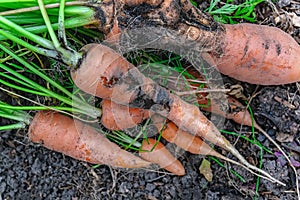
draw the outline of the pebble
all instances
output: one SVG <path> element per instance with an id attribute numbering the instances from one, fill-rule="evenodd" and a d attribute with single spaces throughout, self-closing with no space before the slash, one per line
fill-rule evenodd
<path id="1" fill-rule="evenodd" d="M 146 188 L 145 189 L 150 192 L 151 192 L 157 187 L 155 185 L 151 183 L 147 183 L 146 186 Z"/>

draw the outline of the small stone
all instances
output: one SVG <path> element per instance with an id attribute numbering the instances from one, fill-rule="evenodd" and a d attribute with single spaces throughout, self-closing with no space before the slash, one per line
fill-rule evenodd
<path id="1" fill-rule="evenodd" d="M 155 185 L 151 183 L 147 183 L 146 186 L 146 188 L 145 189 L 150 192 L 151 192 L 157 187 Z"/>
<path id="2" fill-rule="evenodd" d="M 270 129 L 267 131 L 268 135 L 272 137 L 273 136 L 275 136 L 276 132 L 274 129 Z"/>
<path id="3" fill-rule="evenodd" d="M 0 185 L 0 197 L 3 192 L 4 194 L 4 192 L 6 188 L 6 183 L 5 182 L 1 182 Z"/>
<path id="4" fill-rule="evenodd" d="M 283 7 L 287 6 L 291 4 L 291 1 L 289 0 L 279 0 L 277 3 L 278 6 L 282 8 Z"/>
<path id="5" fill-rule="evenodd" d="M 261 142 L 265 142 L 263 141 L 267 138 L 262 134 L 259 134 L 257 138 L 258 141 Z"/>

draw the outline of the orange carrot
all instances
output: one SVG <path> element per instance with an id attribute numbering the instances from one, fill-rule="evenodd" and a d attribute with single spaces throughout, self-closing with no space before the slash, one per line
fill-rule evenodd
<path id="1" fill-rule="evenodd" d="M 104 136 L 91 127 L 77 120 L 70 118 L 58 113 L 50 111 L 40 111 L 35 116 L 29 128 L 29 137 L 32 142 L 40 143 L 46 148 L 60 152 L 73 158 L 95 164 L 103 164 L 115 167 L 128 168 L 138 168 L 150 166 L 150 163 L 141 159 L 122 149 L 115 144 L 111 142 Z"/>
<path id="2" fill-rule="evenodd" d="M 212 99 L 210 99 L 210 105 L 207 107 L 201 107 L 201 111 L 202 110 L 214 113 L 223 117 L 227 119 L 230 119 L 241 125 L 252 126 L 252 118 L 250 114 L 247 110 L 245 106 L 242 104 L 236 99 L 230 96 L 227 97 L 228 102 L 229 110 L 225 110 L 221 108 L 221 105 L 216 102 Z M 199 103 L 204 103 L 204 102 L 208 103 L 208 99 L 199 99 Z M 255 121 L 254 123 L 255 127 L 257 125 Z"/>
<path id="3" fill-rule="evenodd" d="M 214 154 L 214 151 L 210 146 L 203 142 L 203 140 L 198 137 L 191 134 L 185 131 L 178 129 L 178 127 L 172 122 L 171 121 L 163 122 L 163 117 L 157 115 L 153 115 L 152 118 L 154 124 L 157 128 L 157 129 L 161 131 L 162 137 L 166 140 L 171 143 L 173 143 L 185 150 L 190 152 L 194 154 L 211 155 L 211 153 Z"/>
<path id="4" fill-rule="evenodd" d="M 268 26 L 259 25 L 244 23 L 245 24 L 227 25 L 223 25 L 225 30 L 220 39 L 219 44 L 221 44 L 221 54 L 214 52 L 204 55 L 204 57 L 212 66 L 216 66 L 218 70 L 222 73 L 239 80 L 255 84 L 268 85 L 277 85 L 298 82 L 300 79 L 300 61 L 299 57 L 300 53 L 300 46 L 290 35 L 277 28 Z"/>
<path id="5" fill-rule="evenodd" d="M 151 138 L 149 138 L 143 140 L 140 153 L 139 154 L 142 158 L 150 162 L 158 164 L 161 167 L 171 172 L 176 175 L 182 176 L 185 175 L 185 170 L 180 161 L 175 158 L 166 148 L 162 143 Z"/>
<path id="6" fill-rule="evenodd" d="M 237 99 L 231 96 L 227 96 L 228 110 L 224 110 L 220 104 L 212 98 L 210 99 L 207 98 L 207 93 L 198 93 L 197 96 L 198 103 L 201 105 L 206 105 L 199 108 L 201 109 L 201 110 L 209 112 L 214 113 L 228 119 L 235 121 L 236 123 L 248 126 L 252 126 L 252 118 L 250 114 L 244 105 L 240 103 Z M 195 69 L 189 68 L 187 70 L 189 74 L 193 75 L 196 79 L 201 81 L 205 80 L 201 74 L 197 71 Z M 190 82 L 190 86 L 195 86 L 196 89 L 200 85 L 194 82 Z M 258 128 L 258 124 L 254 121 L 254 127 Z"/>
<path id="7" fill-rule="evenodd" d="M 102 114 L 101 123 L 107 128 L 111 130 L 122 130 L 133 127 L 140 123 L 144 120 L 150 117 L 150 113 L 148 110 L 137 108 L 131 108 L 127 106 L 117 104 L 109 100 L 104 99 L 102 102 Z"/>

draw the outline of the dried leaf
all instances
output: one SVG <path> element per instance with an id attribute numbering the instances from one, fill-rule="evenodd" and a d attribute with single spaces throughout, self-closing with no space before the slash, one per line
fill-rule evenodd
<path id="1" fill-rule="evenodd" d="M 201 174 L 203 174 L 207 181 L 211 182 L 213 177 L 212 171 L 211 168 L 211 164 L 208 160 L 204 159 L 203 159 L 201 164 L 199 168 Z"/>
<path id="2" fill-rule="evenodd" d="M 294 13 L 290 13 L 290 16 L 292 20 L 293 25 L 296 27 L 300 27 L 300 17 L 298 16 Z"/>
<path id="3" fill-rule="evenodd" d="M 284 142 L 293 142 L 294 140 L 294 135 L 284 133 L 280 132 L 276 134 L 276 140 L 283 143 Z"/>
<path id="4" fill-rule="evenodd" d="M 293 25 L 293 26 L 298 27 L 300 27 L 300 16 L 299 16 L 294 13 L 287 13 L 287 17 L 285 14 L 283 14 L 275 18 L 275 23 L 277 24 L 283 21 L 291 20 L 291 21 Z"/>
<path id="5" fill-rule="evenodd" d="M 295 167 L 300 167 L 300 162 L 296 160 L 292 157 L 291 160 L 292 165 Z"/>

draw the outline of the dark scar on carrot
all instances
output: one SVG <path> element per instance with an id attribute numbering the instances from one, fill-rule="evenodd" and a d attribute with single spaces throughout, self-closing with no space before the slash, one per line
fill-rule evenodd
<path id="1" fill-rule="evenodd" d="M 109 79 L 106 77 L 101 77 L 102 84 L 107 87 L 110 88 L 117 83 L 118 83 L 119 79 L 120 78 L 114 77 L 113 77 L 110 79 Z"/>
<path id="2" fill-rule="evenodd" d="M 246 55 L 247 53 L 249 48 L 248 43 L 249 42 L 248 40 L 246 45 L 245 45 L 243 57 L 242 60 Z"/>
<path id="3" fill-rule="evenodd" d="M 158 104 L 159 105 L 163 106 L 163 109 L 169 111 L 172 103 L 173 102 L 169 95 L 169 92 L 166 90 L 162 88 L 157 88 L 157 90 L 153 90 L 156 92 L 153 94 L 148 94 L 143 91 L 142 87 L 139 87 L 138 90 L 136 97 L 130 104 L 130 106 L 135 107 L 146 109 L 149 109 L 156 108 Z"/>
<path id="4" fill-rule="evenodd" d="M 266 43 L 263 43 L 264 48 L 267 50 L 268 50 L 270 46 L 270 43 L 267 39 Z"/>
<path id="5" fill-rule="evenodd" d="M 280 44 L 276 44 L 276 50 L 278 57 L 281 53 L 281 45 Z"/>

